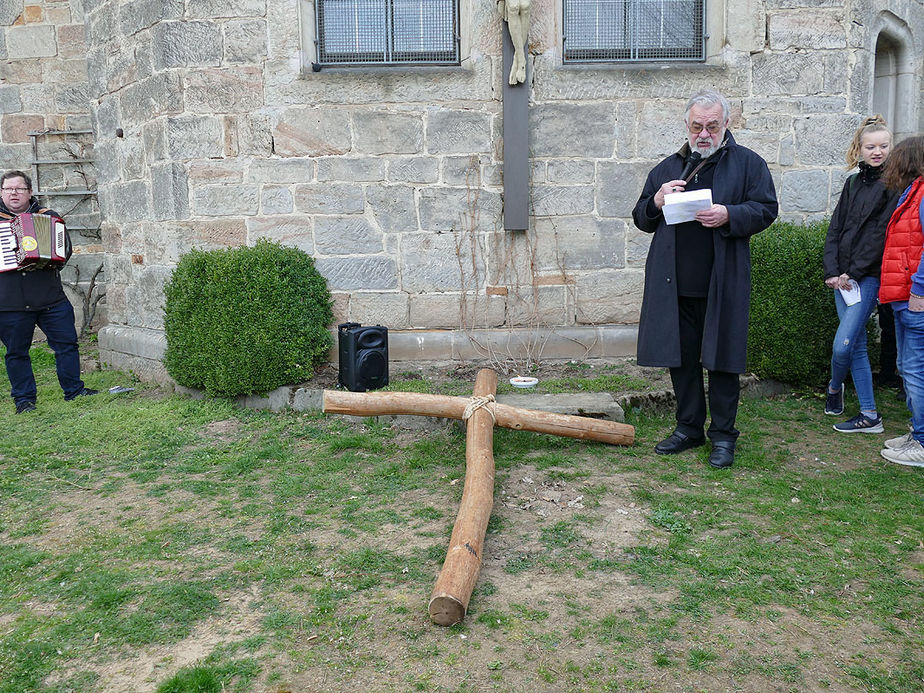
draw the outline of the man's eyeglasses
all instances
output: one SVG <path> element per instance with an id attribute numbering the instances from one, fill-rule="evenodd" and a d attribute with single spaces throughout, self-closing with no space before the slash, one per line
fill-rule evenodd
<path id="1" fill-rule="evenodd" d="M 709 134 L 717 134 L 722 128 L 722 124 L 716 121 L 714 121 L 704 126 L 699 123 L 688 124 L 687 127 L 692 134 L 697 134 L 701 133 L 703 129 L 706 129 Z"/>
<path id="2" fill-rule="evenodd" d="M 29 192 L 30 188 L 20 187 L 5 187 L 1 189 L 3 192 L 7 192 L 24 193 Z"/>

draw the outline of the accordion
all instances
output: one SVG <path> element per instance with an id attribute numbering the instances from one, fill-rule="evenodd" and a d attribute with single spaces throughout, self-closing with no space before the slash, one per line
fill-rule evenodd
<path id="1" fill-rule="evenodd" d="M 7 222 L 0 222 L 0 272 L 26 268 L 38 269 L 63 266 L 67 260 L 66 253 L 66 228 L 63 219 L 50 214 L 24 213 Z"/>

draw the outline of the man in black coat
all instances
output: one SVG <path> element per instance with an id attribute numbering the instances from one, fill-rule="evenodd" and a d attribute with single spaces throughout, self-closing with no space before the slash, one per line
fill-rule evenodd
<path id="1" fill-rule="evenodd" d="M 57 267 L 47 266 L 41 269 L 26 268 L 0 273 L 0 339 L 6 348 L 5 363 L 17 414 L 35 410 L 37 390 L 29 353 L 36 325 L 41 329 L 55 354 L 57 375 L 66 400 L 72 400 L 79 396 L 93 395 L 98 392 L 85 387 L 80 377 L 80 365 L 73 307 L 65 295 Z M 53 211 L 41 208 L 32 194 L 32 182 L 28 175 L 20 171 L 9 171 L 0 178 L 0 222 L 6 222 L 23 213 L 47 213 L 56 215 Z M 65 255 L 70 258 L 71 246 L 67 238 Z"/>
<path id="2" fill-rule="evenodd" d="M 709 406 L 712 421 L 707 432 L 713 446 L 708 462 L 716 469 L 732 466 L 738 431 L 735 426 L 739 394 L 738 375 L 745 371 L 750 289 L 750 237 L 768 227 L 777 216 L 778 207 L 774 185 L 767 164 L 757 153 L 737 144 L 729 131 L 730 109 L 726 98 L 714 90 L 703 90 L 689 99 L 684 118 L 688 142 L 676 153 L 661 161 L 650 173 L 632 215 L 637 228 L 653 234 L 646 263 L 645 285 L 639 325 L 638 364 L 669 368 L 677 402 L 675 431 L 654 448 L 660 454 L 678 453 L 705 443 L 706 400 L 702 368 L 709 371 Z M 712 205 L 695 213 L 695 220 L 669 225 L 662 214 L 666 194 L 709 188 L 712 192 Z"/>

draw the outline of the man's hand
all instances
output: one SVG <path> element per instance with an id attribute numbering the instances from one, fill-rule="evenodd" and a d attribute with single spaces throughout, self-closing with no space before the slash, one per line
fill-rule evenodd
<path id="1" fill-rule="evenodd" d="M 654 199 L 654 203 L 657 209 L 661 209 L 665 203 L 664 196 L 667 194 L 678 192 L 683 192 L 687 183 L 684 179 L 676 179 L 667 182 L 662 185 L 655 194 Z"/>
<path id="2" fill-rule="evenodd" d="M 728 213 L 727 208 L 723 205 L 713 204 L 710 208 L 697 212 L 695 217 L 697 221 L 705 227 L 710 228 L 720 227 L 728 222 Z"/>

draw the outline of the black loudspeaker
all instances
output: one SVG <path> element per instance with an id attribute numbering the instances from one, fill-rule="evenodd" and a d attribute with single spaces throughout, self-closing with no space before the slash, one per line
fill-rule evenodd
<path id="1" fill-rule="evenodd" d="M 364 327 L 357 323 L 342 323 L 338 327 L 339 365 L 339 384 L 351 391 L 363 391 L 380 388 L 388 385 L 389 376 L 388 361 L 388 337 L 387 328 L 378 325 Z"/>

